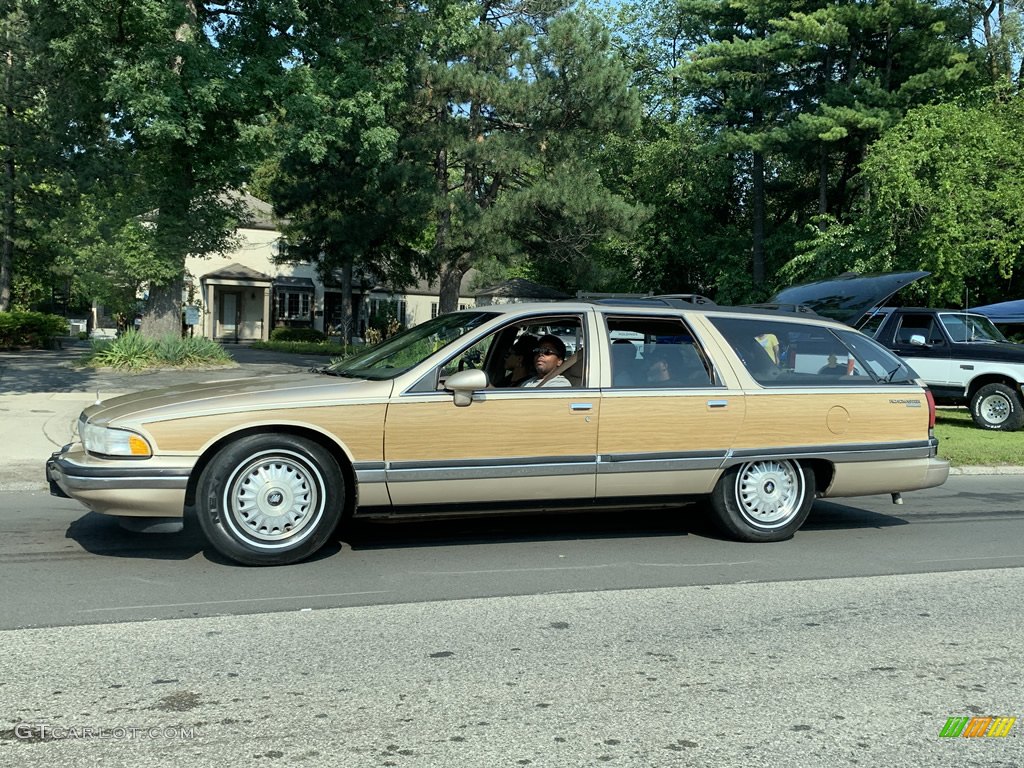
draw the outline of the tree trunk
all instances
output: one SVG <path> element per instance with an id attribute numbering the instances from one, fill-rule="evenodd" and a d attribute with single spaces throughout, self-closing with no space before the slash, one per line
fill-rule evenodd
<path id="1" fill-rule="evenodd" d="M 187 218 L 194 182 L 190 148 L 184 140 L 178 140 L 171 153 L 175 166 L 172 173 L 173 185 L 164 192 L 157 218 L 157 236 L 162 257 L 175 266 L 175 277 L 165 282 L 150 284 L 148 302 L 142 319 L 141 332 L 149 338 L 180 337 L 182 332 L 182 302 L 185 268 L 184 237 L 181 230 Z M 198 23 L 196 0 L 182 0 L 188 18 L 175 32 L 174 37 L 177 42 L 185 42 L 194 32 Z M 175 75 L 180 75 L 183 64 L 181 56 L 177 56 L 170 65 Z"/>
<path id="2" fill-rule="evenodd" d="M 461 291 L 461 282 L 469 267 L 469 254 L 463 254 L 463 257 L 441 264 L 438 314 L 443 314 L 457 310 Z"/>
<path id="3" fill-rule="evenodd" d="M 752 173 L 752 280 L 755 288 L 761 288 L 765 280 L 765 261 L 764 252 L 765 224 L 765 193 L 764 154 L 755 150 L 753 154 Z"/>
<path id="4" fill-rule="evenodd" d="M 341 329 L 345 344 L 350 344 L 355 333 L 355 328 L 353 308 L 353 262 L 351 258 L 346 258 L 342 265 L 341 274 Z"/>
<path id="5" fill-rule="evenodd" d="M 142 320 L 141 333 L 149 338 L 180 337 L 182 330 L 182 311 L 183 277 L 179 276 L 168 283 L 161 285 L 150 285 L 149 298 Z"/>
<path id="6" fill-rule="evenodd" d="M 824 147 L 820 147 L 818 159 L 818 214 L 823 215 L 828 212 L 828 155 Z M 824 229 L 824 221 L 819 226 Z"/>
<path id="7" fill-rule="evenodd" d="M 9 157 L 4 160 L 4 192 L 2 204 L 2 230 L 0 242 L 0 312 L 10 311 L 12 294 L 14 242 L 15 210 L 15 192 L 14 187 L 15 163 L 13 157 Z"/>
<path id="8" fill-rule="evenodd" d="M 15 161 L 13 155 L 13 146 L 9 146 L 3 162 L 3 183 L 2 222 L 0 226 L 0 312 L 10 311 L 13 276 L 14 237 L 15 215 Z M 10 134 L 9 126 L 13 126 L 14 116 L 13 106 L 11 102 L 13 86 L 13 51 L 7 50 L 5 58 L 5 74 L 4 91 L 8 96 L 5 107 L 5 125 L 9 127 L 6 133 Z"/>

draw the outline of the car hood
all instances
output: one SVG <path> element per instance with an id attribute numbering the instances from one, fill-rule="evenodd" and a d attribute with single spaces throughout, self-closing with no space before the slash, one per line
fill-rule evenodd
<path id="1" fill-rule="evenodd" d="M 389 397 L 393 386 L 393 381 L 368 381 L 311 373 L 273 375 L 252 379 L 226 380 L 201 384 L 189 384 L 128 394 L 101 401 L 85 409 L 84 414 L 91 422 L 101 424 L 128 424 L 236 410 L 249 410 L 270 407 L 302 406 Z"/>
<path id="2" fill-rule="evenodd" d="M 818 314 L 857 327 L 870 311 L 881 306 L 894 294 L 906 286 L 930 274 L 925 271 L 867 274 L 848 273 L 835 278 L 791 287 L 778 292 L 768 303 L 803 305 L 811 308 Z"/>

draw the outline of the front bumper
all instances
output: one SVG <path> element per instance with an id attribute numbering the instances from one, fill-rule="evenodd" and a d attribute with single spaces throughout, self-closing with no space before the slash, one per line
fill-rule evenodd
<path id="1" fill-rule="evenodd" d="M 75 499 L 90 509 L 103 514 L 132 517 L 183 517 L 185 498 L 192 467 L 181 465 L 180 459 L 148 459 L 144 461 L 119 460 L 101 460 L 87 454 L 80 443 L 71 443 L 51 455 L 46 462 L 46 475 L 51 495 Z"/>

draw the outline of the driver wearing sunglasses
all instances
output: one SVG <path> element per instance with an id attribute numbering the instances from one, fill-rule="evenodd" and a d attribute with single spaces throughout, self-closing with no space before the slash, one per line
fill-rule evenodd
<path id="1" fill-rule="evenodd" d="M 533 359 L 536 375 L 522 383 L 521 387 L 572 387 L 571 382 L 564 376 L 556 372 L 564 364 L 566 350 L 564 342 L 558 337 L 553 335 L 544 335 L 538 340 L 537 345 L 533 350 Z"/>

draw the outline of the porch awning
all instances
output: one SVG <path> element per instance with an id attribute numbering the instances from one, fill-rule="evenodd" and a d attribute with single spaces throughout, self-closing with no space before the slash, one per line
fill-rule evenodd
<path id="1" fill-rule="evenodd" d="M 294 292 L 315 292 L 315 286 L 314 282 L 311 278 L 299 277 L 284 277 L 282 276 L 273 278 L 273 285 L 275 289 L 283 289 Z"/>

